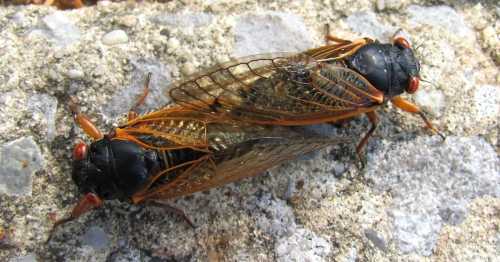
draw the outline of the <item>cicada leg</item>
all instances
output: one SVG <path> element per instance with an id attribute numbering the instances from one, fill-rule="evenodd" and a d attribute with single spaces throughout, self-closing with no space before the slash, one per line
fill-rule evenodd
<path id="1" fill-rule="evenodd" d="M 149 93 L 149 85 L 152 73 L 148 73 L 146 80 L 144 85 L 143 92 L 136 102 L 129 111 L 128 114 L 128 119 L 129 121 L 134 119 L 137 118 L 138 115 L 136 111 L 138 107 L 139 107 L 144 104 L 145 100 Z"/>
<path id="2" fill-rule="evenodd" d="M 367 116 L 372 125 L 370 129 L 358 144 L 356 148 L 356 152 L 360 161 L 362 165 L 364 165 L 362 152 L 364 148 L 367 144 L 368 140 L 372 135 L 376 129 L 379 123 L 379 119 L 377 114 L 375 111 L 371 111 L 366 113 Z"/>
<path id="3" fill-rule="evenodd" d="M 74 120 L 77 125 L 89 136 L 93 138 L 94 140 L 98 140 L 103 138 L 103 136 L 101 132 L 89 118 L 85 115 L 81 113 L 78 105 L 76 97 L 71 96 L 70 99 L 69 103 L 69 107 L 73 115 Z"/>
<path id="4" fill-rule="evenodd" d="M 97 196 L 96 194 L 92 193 L 88 193 L 82 197 L 78 203 L 73 209 L 69 216 L 55 221 L 54 225 L 49 233 L 49 237 L 47 240 L 49 243 L 52 238 L 55 229 L 61 225 L 76 219 L 82 215 L 96 208 L 99 208 L 103 203 L 102 199 Z"/>
<path id="5" fill-rule="evenodd" d="M 156 200 L 149 200 L 144 203 L 146 206 L 150 206 L 162 208 L 182 218 L 188 224 L 193 228 L 197 228 L 194 224 L 185 213 L 184 211 L 180 209 L 163 202 Z"/>
<path id="6" fill-rule="evenodd" d="M 410 113 L 417 114 L 421 117 L 426 125 L 427 129 L 428 128 L 436 134 L 438 134 L 443 140 L 443 141 L 447 138 L 436 128 L 435 128 L 422 111 L 418 106 L 398 96 L 393 98 L 392 97 L 391 101 L 393 105 L 405 111 Z"/>
<path id="7" fill-rule="evenodd" d="M 330 42 L 333 42 L 342 44 L 346 44 L 351 43 L 351 41 L 342 39 L 331 35 L 330 30 L 330 26 L 327 22 L 327 24 L 325 24 L 325 39 L 326 45 L 330 45 Z"/>

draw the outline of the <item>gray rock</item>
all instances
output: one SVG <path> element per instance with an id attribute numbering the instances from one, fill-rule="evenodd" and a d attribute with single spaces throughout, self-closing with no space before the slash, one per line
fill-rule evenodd
<path id="1" fill-rule="evenodd" d="M 491 119 L 498 122 L 498 117 L 500 114 L 500 86 L 488 85 L 483 85 L 477 87 L 474 91 L 474 105 L 477 113 L 479 117 L 487 119 Z"/>
<path id="2" fill-rule="evenodd" d="M 283 200 L 274 199 L 270 194 L 264 194 L 261 198 L 256 198 L 254 203 L 255 207 L 248 208 L 254 210 L 256 209 L 267 214 L 266 216 L 256 216 L 256 225 L 263 231 L 273 236 L 281 237 L 289 234 L 295 231 L 297 226 L 295 222 L 295 216 L 291 207 L 287 205 L 285 201 Z"/>
<path id="3" fill-rule="evenodd" d="M 32 175 L 43 167 L 43 158 L 40 149 L 32 137 L 25 137 L 3 144 L 0 148 L 0 193 L 17 196 L 31 196 L 32 188 Z"/>
<path id="4" fill-rule="evenodd" d="M 310 31 L 306 27 L 301 18 L 293 14 L 273 12 L 269 12 L 265 14 L 243 16 L 239 18 L 234 28 L 235 42 L 235 47 L 233 52 L 233 56 L 238 57 L 256 54 L 278 52 L 289 52 L 305 50 L 312 47 L 313 44 Z"/>
<path id="5" fill-rule="evenodd" d="M 434 27 L 440 27 L 461 37 L 474 37 L 474 33 L 465 22 L 463 17 L 459 14 L 452 8 L 448 6 L 435 6 L 425 7 L 416 5 L 412 5 L 407 8 L 406 12 L 410 15 L 409 24 L 414 27 L 424 25 Z"/>
<path id="6" fill-rule="evenodd" d="M 159 15 L 151 19 L 154 22 L 160 24 L 179 27 L 196 27 L 205 26 L 211 23 L 213 19 L 213 15 L 206 13 L 199 12 L 197 13 L 193 13 L 171 14 L 165 14 Z"/>
<path id="7" fill-rule="evenodd" d="M 352 30 L 358 33 L 364 37 L 371 37 L 380 40 L 384 42 L 392 36 L 396 32 L 397 28 L 387 25 L 382 24 L 379 20 L 374 12 L 368 11 L 364 11 L 355 13 L 347 17 L 346 21 Z"/>
<path id="8" fill-rule="evenodd" d="M 364 233 L 367 239 L 371 241 L 375 247 L 376 247 L 385 252 L 386 250 L 387 252 L 387 244 L 383 236 L 381 236 L 374 230 L 370 228 L 369 229 L 365 229 Z"/>
<path id="9" fill-rule="evenodd" d="M 328 261 L 327 257 L 331 252 L 331 244 L 326 239 L 319 237 L 313 232 L 306 229 L 298 229 L 291 235 L 278 239 L 275 248 L 278 261 Z"/>
<path id="10" fill-rule="evenodd" d="M 105 231 L 100 227 L 95 226 L 91 226 L 85 233 L 82 237 L 82 243 L 91 247 L 96 250 L 100 250 L 106 248 L 109 244 L 109 238 Z"/>
<path id="11" fill-rule="evenodd" d="M 170 69 L 169 67 L 153 59 L 140 59 L 132 61 L 134 68 L 131 79 L 132 81 L 130 85 L 115 93 L 111 98 L 103 107 L 101 111 L 106 118 L 114 120 L 128 112 L 143 92 L 147 74 L 150 73 L 152 74 L 149 86 L 149 93 L 143 106 L 139 108 L 140 112 L 144 112 L 150 110 L 157 109 L 169 103 L 170 101 L 165 92 L 165 91 L 172 80 L 169 73 Z"/>
<path id="12" fill-rule="evenodd" d="M 37 262 L 36 256 L 33 254 L 27 254 L 27 255 L 16 257 L 9 260 L 9 262 Z"/>
<path id="13" fill-rule="evenodd" d="M 32 118 L 38 123 L 45 127 L 46 131 L 46 140 L 50 142 L 55 138 L 56 131 L 55 122 L 57 107 L 58 103 L 56 98 L 46 94 L 37 94 L 32 96 L 28 100 L 28 108 L 32 114 Z"/>
<path id="14" fill-rule="evenodd" d="M 402 253 L 414 252 L 426 256 L 431 255 L 441 228 L 444 223 L 455 225 L 461 222 L 466 215 L 467 205 L 472 199 L 485 195 L 500 196 L 500 178 L 499 161 L 494 149 L 482 139 L 477 137 L 466 138 L 460 137 L 448 137 L 444 143 L 436 136 L 433 137 L 420 137 L 412 141 L 397 143 L 384 142 L 375 149 L 374 153 L 368 156 L 367 177 L 373 179 L 375 187 L 379 192 L 390 191 L 394 199 L 392 208 L 386 211 L 394 218 L 394 239 Z"/>
<path id="15" fill-rule="evenodd" d="M 112 45 L 123 44 L 128 42 L 128 36 L 126 32 L 122 30 L 115 30 L 110 32 L 109 32 L 102 37 L 102 43 L 106 45 Z"/>
<path id="16" fill-rule="evenodd" d="M 49 31 L 49 35 L 56 41 L 56 43 L 63 46 L 71 44 L 79 40 L 81 35 L 79 29 L 69 17 L 63 12 L 55 12 L 42 18 L 44 23 L 44 24 Z"/>

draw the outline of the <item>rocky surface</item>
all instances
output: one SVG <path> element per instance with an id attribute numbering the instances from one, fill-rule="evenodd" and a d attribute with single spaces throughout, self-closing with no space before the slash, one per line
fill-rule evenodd
<path id="1" fill-rule="evenodd" d="M 431 5 L 436 1 L 272 1 L 254 1 L 173 1 L 166 3 L 117 3 L 101 2 L 95 6 L 69 11 L 60 11 L 44 6 L 20 6 L 0 7 L 0 186 L 0 232 L 9 232 L 9 238 L 15 245 L 5 245 L 0 234 L 0 260 L 5 261 L 105 261 L 227 260 L 250 261 L 443 261 L 453 258 L 459 261 L 492 261 L 500 255 L 500 172 L 498 139 L 500 103 L 500 76 L 498 66 L 500 60 L 499 27 L 500 7 L 491 1 L 475 4 L 464 1 L 441 1 L 443 5 Z M 79 196 L 71 177 L 70 156 L 75 139 L 87 139 L 73 123 L 67 105 L 70 94 L 79 97 L 83 110 L 105 131 L 119 124 L 141 90 L 147 73 L 152 72 L 151 91 L 144 110 L 150 110 L 169 102 L 165 92 L 169 83 L 213 64 L 226 61 L 231 57 L 270 52 L 297 51 L 323 44 L 324 23 L 329 23 L 332 33 L 347 40 L 369 35 L 385 41 L 400 27 L 410 37 L 422 65 L 422 77 L 427 80 L 412 99 L 423 106 L 439 129 L 449 136 L 444 143 L 423 129 L 420 119 L 387 106 L 380 110 L 381 124 L 367 149 L 367 167 L 361 171 L 357 166 L 352 144 L 325 149 L 272 169 L 261 176 L 171 201 L 172 205 L 184 210 L 197 226 L 194 230 L 177 216 L 160 209 L 139 207 L 115 201 L 106 203 L 104 207 L 58 229 L 51 242 L 45 244 L 54 216 L 61 217 L 69 211 Z M 358 136 L 367 129 L 366 118 L 359 118 L 341 127 Z M 328 133 L 333 127 L 320 125 L 317 130 Z"/>

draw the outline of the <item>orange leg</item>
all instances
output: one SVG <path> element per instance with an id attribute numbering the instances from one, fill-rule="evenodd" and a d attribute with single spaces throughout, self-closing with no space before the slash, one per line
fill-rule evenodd
<path id="1" fill-rule="evenodd" d="M 393 98 L 392 98 L 391 102 L 397 107 L 405 111 L 410 113 L 417 114 L 422 118 L 425 123 L 427 128 L 428 128 L 432 131 L 440 136 L 443 140 L 444 141 L 446 137 L 434 127 L 431 123 L 427 118 L 420 108 L 416 105 L 398 96 Z"/>
<path id="2" fill-rule="evenodd" d="M 138 115 L 136 111 L 138 107 L 144 104 L 145 100 L 149 93 L 149 85 L 152 73 L 148 73 L 145 83 L 143 91 L 143 94 L 139 97 L 134 105 L 130 110 L 128 114 L 128 119 L 129 121 L 134 119 L 137 118 Z"/>
<path id="3" fill-rule="evenodd" d="M 102 206 L 103 202 L 98 196 L 93 193 L 88 193 L 83 197 L 82 197 L 77 205 L 73 209 L 70 216 L 57 220 L 54 224 L 49 234 L 49 237 L 46 242 L 50 242 L 51 239 L 56 228 L 61 225 L 76 219 L 82 215 L 90 211 L 95 208 L 98 208 Z"/>
<path id="4" fill-rule="evenodd" d="M 326 45 L 330 45 L 330 42 L 340 43 L 343 44 L 347 44 L 351 42 L 351 41 L 346 40 L 338 38 L 332 35 L 331 36 L 330 30 L 330 26 L 327 22 L 327 24 L 325 24 L 325 30 L 326 34 L 325 35 L 325 39 Z"/>
<path id="5" fill-rule="evenodd" d="M 99 129 L 96 127 L 88 117 L 80 112 L 79 107 L 77 104 L 77 99 L 74 97 L 70 97 L 69 107 L 72 112 L 74 120 L 77 124 L 87 135 L 91 137 L 95 140 L 98 140 L 103 138 L 103 136 Z"/>
<path id="6" fill-rule="evenodd" d="M 367 116 L 372 125 L 370 129 L 365 135 L 359 143 L 356 148 L 356 152 L 361 162 L 362 164 L 363 162 L 362 151 L 364 147 L 365 147 L 367 143 L 369 138 L 371 137 L 379 123 L 379 119 L 375 111 L 371 111 L 366 113 Z"/>

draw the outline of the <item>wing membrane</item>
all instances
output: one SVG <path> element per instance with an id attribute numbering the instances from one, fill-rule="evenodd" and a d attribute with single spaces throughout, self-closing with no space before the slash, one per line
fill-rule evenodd
<path id="1" fill-rule="evenodd" d="M 364 112 L 369 108 L 382 102 L 383 94 L 374 87 L 358 73 L 346 67 L 340 62 L 320 62 L 306 54 L 279 54 L 254 56 L 232 61 L 210 69 L 191 78 L 190 80 L 173 85 L 169 92 L 170 96 L 175 103 L 191 109 L 229 119 L 261 124 L 296 125 L 333 121 L 351 114 L 358 114 Z"/>
<path id="2" fill-rule="evenodd" d="M 214 152 L 212 156 L 208 157 L 192 166 L 188 169 L 173 182 L 161 185 L 151 190 L 139 198 L 160 199 L 165 199 L 188 195 L 195 192 L 202 191 L 249 177 L 257 175 L 272 167 L 280 164 L 288 160 L 293 159 L 303 154 L 334 144 L 347 141 L 344 139 L 331 139 L 303 138 L 263 137 L 261 138 L 248 140 L 244 142 L 233 145 L 228 148 Z"/>

